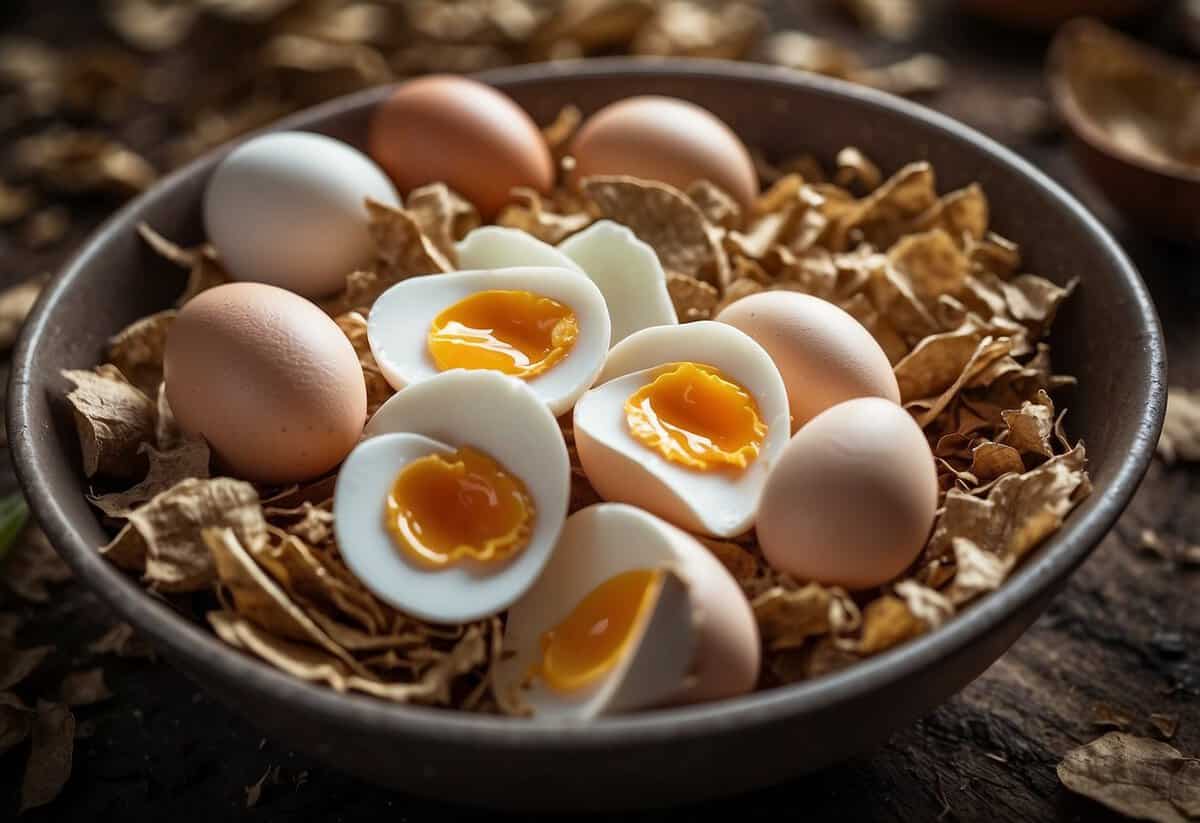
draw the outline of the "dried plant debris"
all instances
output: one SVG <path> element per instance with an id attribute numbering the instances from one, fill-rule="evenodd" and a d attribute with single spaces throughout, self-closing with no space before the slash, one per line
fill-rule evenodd
<path id="1" fill-rule="evenodd" d="M 40 528 L 31 525 L 24 530 L 11 547 L 5 560 L 3 580 L 4 585 L 14 594 L 25 601 L 39 604 L 49 602 L 51 595 L 50 587 L 67 582 L 73 577 L 70 569 L 55 551 Z"/>
<path id="2" fill-rule="evenodd" d="M 111 654 L 123 658 L 149 658 L 154 656 L 151 649 L 129 624 L 119 623 L 110 628 L 102 635 L 88 645 L 87 650 L 90 654 L 97 655 Z"/>
<path id="3" fill-rule="evenodd" d="M 47 804 L 57 797 L 71 775 L 75 733 L 75 717 L 67 706 L 55 703 L 39 702 L 33 721 L 31 732 L 32 746 L 26 766 L 21 788 L 20 812 Z"/>
<path id="4" fill-rule="evenodd" d="M 60 699 L 63 704 L 70 706 L 88 705 L 104 701 L 113 696 L 105 682 L 103 670 L 98 667 L 69 673 L 62 681 L 60 685 Z"/>
<path id="5" fill-rule="evenodd" d="M 1166 743 L 1119 732 L 1111 732 L 1097 740 L 1068 752 L 1057 768 L 1058 777 L 1065 787 L 1132 818 L 1160 823 L 1180 823 L 1200 817 L 1200 759 L 1185 756 Z"/>
<path id="6" fill-rule="evenodd" d="M 888 175 L 861 150 L 850 146 L 838 154 L 829 174 L 810 156 L 766 165 L 770 184 L 752 207 L 743 210 L 718 188 L 702 181 L 683 191 L 659 182 L 621 176 L 588 178 L 578 190 L 518 191 L 496 221 L 555 244 L 599 218 L 616 219 L 654 248 L 666 270 L 668 291 L 681 322 L 709 319 L 732 300 L 765 290 L 796 290 L 836 303 L 863 323 L 893 362 L 904 405 L 923 428 L 937 459 L 941 505 L 928 545 L 907 575 L 875 590 L 853 593 L 778 574 L 767 565 L 751 533 L 732 541 L 706 541 L 752 603 L 764 643 L 763 687 L 821 676 L 935 630 L 970 601 L 1000 587 L 1026 555 L 1051 536 L 1090 490 L 1085 447 L 1072 441 L 1051 393 L 1072 380 L 1054 371 L 1045 336 L 1075 283 L 1057 284 L 1022 269 L 1019 247 L 990 231 L 988 196 L 978 184 L 941 194 L 932 166 L 914 162 Z M 174 312 L 169 310 L 134 323 L 111 340 L 105 364 L 90 372 L 72 372 L 75 408 L 90 471 L 106 485 L 91 500 L 119 533 L 101 552 L 160 593 L 215 591 L 220 605 L 206 617 L 223 641 L 301 679 L 388 700 L 492 712 L 527 713 L 514 695 L 491 694 L 489 672 L 501 652 L 502 617 L 452 627 L 426 625 L 380 601 L 348 569 L 338 550 L 331 511 L 335 474 L 286 489 L 259 489 L 231 478 L 211 477 L 208 450 L 176 427 L 163 393 L 162 348 Z M 377 296 L 394 282 L 453 269 L 455 242 L 481 221 L 473 205 L 442 184 L 411 192 L 403 208 L 368 202 L 376 255 L 364 270 L 348 274 L 345 290 L 323 304 L 358 353 L 372 411 L 394 394 L 369 350 L 366 315 Z M 143 226 L 140 234 L 155 252 L 191 272 L 184 299 L 227 278 L 207 246 L 183 247 Z M 481 37 L 500 37 L 494 23 L 456 16 L 441 6 L 421 5 L 420 24 L 434 29 L 466 27 Z M 572 465 L 571 511 L 598 501 L 576 455 L 569 416 L 560 423 Z M 548 129 L 547 144 L 562 146 L 578 121 L 569 112 Z M 616 22 L 634 6 L 613 1 L 592 7 Z M 131 640 L 119 630 L 95 649 L 120 653 Z"/>
<path id="7" fill-rule="evenodd" d="M 1200 461 L 1200 390 L 1191 390 L 1176 386 L 1168 387 L 1167 405 L 1163 428 L 1157 447 L 1157 453 L 1169 466 L 1177 462 L 1191 462 Z"/>

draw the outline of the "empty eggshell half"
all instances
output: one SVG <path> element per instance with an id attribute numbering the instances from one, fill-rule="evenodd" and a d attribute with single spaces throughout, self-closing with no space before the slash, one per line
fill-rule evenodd
<path id="1" fill-rule="evenodd" d="M 496 226 L 482 226 L 471 231 L 455 245 L 459 269 L 465 270 L 492 270 L 513 267 L 539 267 L 546 266 L 580 270 L 579 266 L 566 255 L 552 246 L 519 229 Z"/>
<path id="2" fill-rule="evenodd" d="M 507 608 L 533 584 L 549 559 L 562 529 L 569 501 L 570 463 L 558 423 L 528 386 L 517 379 L 494 372 L 456 370 L 438 376 L 394 395 L 370 418 L 364 438 L 347 459 L 339 472 L 334 499 L 334 521 L 340 550 L 354 574 L 379 597 L 407 614 L 438 623 L 462 623 L 495 614 Z M 396 545 L 385 524 L 385 502 L 398 473 L 412 461 L 433 454 L 444 454 L 466 446 L 487 454 L 523 483 L 534 506 L 534 522 L 526 546 L 503 562 L 465 560 L 436 570 L 413 561 Z"/>
<path id="3" fill-rule="evenodd" d="M 768 473 L 790 436 L 787 396 L 781 377 L 766 352 L 748 336 L 733 327 L 708 320 L 680 325 L 655 327 L 636 332 L 612 349 L 596 386 L 580 398 L 573 413 L 576 447 L 587 477 L 601 497 L 642 507 L 682 528 L 716 537 L 730 537 L 746 531 L 754 524 L 754 516 Z M 753 400 L 766 431 L 757 455 L 743 468 L 725 467 L 702 471 L 671 460 L 633 436 L 624 410 L 626 400 L 683 361 L 709 366 L 744 389 Z"/>
<path id="4" fill-rule="evenodd" d="M 834 304 L 811 295 L 787 291 L 769 291 L 751 295 L 736 301 L 720 312 L 716 319 L 736 327 L 756 340 L 772 357 L 787 387 L 794 431 L 834 404 L 857 397 L 879 396 L 898 404 L 901 400 L 898 384 L 886 354 L 868 331 L 852 316 Z"/>
<path id="5" fill-rule="evenodd" d="M 726 698 L 752 690 L 757 680 L 760 660 L 760 643 L 756 623 L 746 598 L 726 569 L 694 538 L 645 511 L 623 504 L 600 504 L 583 509 L 568 518 L 553 556 L 539 580 L 508 612 L 503 648 L 511 654 L 499 658 L 494 671 L 496 693 L 528 708 L 539 718 L 564 722 L 586 721 L 597 716 L 660 706 Z M 616 662 L 599 677 L 574 689 L 551 686 L 536 672 L 543 657 L 543 638 L 561 624 L 590 592 L 617 575 L 636 570 L 663 571 L 662 584 L 653 601 L 644 608 Z"/>
<path id="6" fill-rule="evenodd" d="M 897 577 L 916 559 L 927 539 L 933 522 L 938 496 L 936 465 L 925 436 L 907 411 L 886 399 L 870 397 L 850 400 L 828 409 L 808 423 L 791 439 L 774 465 L 761 498 L 756 530 L 765 558 L 775 569 L 802 579 L 854 589 L 873 588 Z"/>
<path id="7" fill-rule="evenodd" d="M 556 416 L 569 410 L 579 396 L 591 386 L 602 367 L 610 340 L 610 321 L 602 294 L 586 275 L 574 268 L 516 267 L 485 271 L 467 271 L 410 278 L 392 287 L 376 300 L 368 318 L 368 338 L 371 350 L 388 382 L 397 390 L 425 381 L 442 373 L 429 351 L 429 335 L 434 319 L 446 309 L 481 292 L 520 291 L 559 302 L 574 314 L 579 332 L 567 355 L 543 372 L 529 377 L 526 383 Z"/>
<path id="8" fill-rule="evenodd" d="M 677 316 L 666 286 L 666 275 L 653 248 L 638 239 L 630 229 L 612 221 L 602 220 L 559 243 L 558 250 L 577 264 L 598 286 L 608 306 L 612 325 L 612 344 L 615 345 L 636 331 L 654 326 L 677 325 Z"/>

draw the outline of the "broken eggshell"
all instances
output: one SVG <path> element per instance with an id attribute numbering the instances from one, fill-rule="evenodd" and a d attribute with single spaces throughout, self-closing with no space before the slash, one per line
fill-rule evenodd
<path id="1" fill-rule="evenodd" d="M 1118 210 L 1141 228 L 1156 235 L 1189 242 L 1200 242 L 1200 71 L 1190 65 L 1149 48 L 1095 21 L 1079 20 L 1064 26 L 1053 43 L 1048 64 L 1048 81 L 1057 110 L 1070 129 L 1075 155 L 1082 166 Z"/>

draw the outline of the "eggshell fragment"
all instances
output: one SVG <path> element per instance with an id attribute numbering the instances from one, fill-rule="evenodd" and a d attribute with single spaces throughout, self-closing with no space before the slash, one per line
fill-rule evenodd
<path id="1" fill-rule="evenodd" d="M 369 126 L 368 151 L 405 194 L 422 185 L 441 181 L 473 203 L 486 220 L 492 217 L 510 200 L 512 188 L 523 186 L 547 193 L 554 181 L 554 163 L 539 130 L 529 116 L 506 95 L 477 81 L 451 75 L 430 75 L 400 84 L 389 98 L 379 104 Z"/>
<path id="2" fill-rule="evenodd" d="M 856 397 L 875 396 L 899 403 L 900 394 L 895 375 L 886 354 L 867 330 L 847 312 L 825 300 L 798 292 L 771 291 L 758 293 L 736 301 L 719 313 L 716 320 L 734 326 L 749 335 L 765 349 L 778 367 L 787 389 L 794 431 L 831 406 Z"/>
<path id="3" fill-rule="evenodd" d="M 580 267 L 599 288 L 605 299 L 612 323 L 612 346 L 637 331 L 654 326 L 677 324 L 678 320 L 666 284 L 666 275 L 653 248 L 638 239 L 630 229 L 613 221 L 603 220 L 559 243 L 558 250 Z"/>
<path id="4" fill-rule="evenodd" d="M 663 182 L 683 190 L 697 180 L 706 180 L 715 184 L 748 209 L 758 194 L 757 175 L 749 152 L 734 132 L 711 112 L 688 101 L 664 96 L 647 95 L 625 99 L 602 108 L 587 119 L 574 138 L 568 153 L 576 160 L 568 179 L 575 186 L 588 177 L 599 175 L 625 175 Z"/>
<path id="5" fill-rule="evenodd" d="M 232 283 L 211 288 L 185 304 L 169 330 L 164 356 L 166 395 L 177 422 L 187 432 L 205 437 L 222 467 L 238 477 L 260 483 L 280 485 L 312 479 L 333 469 L 349 452 L 359 438 L 366 415 L 366 387 L 356 352 L 338 326 L 314 304 L 284 289 L 257 283 Z"/>
<path id="6" fill-rule="evenodd" d="M 458 267 L 463 270 L 490 270 L 513 267 L 548 266 L 581 270 L 565 253 L 521 230 L 497 226 L 486 226 L 475 229 L 466 235 L 456 246 Z"/>
<path id="7" fill-rule="evenodd" d="M 883 398 L 858 398 L 836 405 L 814 418 L 791 439 L 775 463 L 762 494 L 757 521 L 757 534 L 765 557 L 775 569 L 801 579 L 858 590 L 880 585 L 900 575 L 916 558 L 928 538 L 937 505 L 937 474 L 933 456 L 921 430 L 906 410 Z"/>
<path id="8" fill-rule="evenodd" d="M 508 612 L 504 645 L 511 655 L 500 658 L 495 670 L 497 692 L 518 695 L 539 718 L 582 722 L 597 716 L 664 705 L 721 699 L 750 691 L 757 680 L 760 658 L 758 630 L 746 598 L 724 567 L 694 538 L 643 510 L 622 504 L 600 504 L 583 509 L 568 518 L 553 557 L 536 584 Z M 592 686 L 571 694 L 553 691 L 536 678 L 523 689 L 526 676 L 540 658 L 542 634 L 558 625 L 584 596 L 605 580 L 634 569 L 664 569 L 668 574 L 652 615 L 616 667 Z"/>
<path id="9" fill-rule="evenodd" d="M 207 235 L 219 252 L 223 265 L 235 279 L 272 284 L 311 298 L 324 297 L 342 288 L 349 273 L 371 261 L 374 247 L 368 228 L 367 197 L 392 206 L 400 205 L 397 192 L 382 170 L 357 149 L 330 137 L 305 132 L 279 132 L 253 138 L 235 148 L 216 168 L 204 196 L 204 218 Z"/>

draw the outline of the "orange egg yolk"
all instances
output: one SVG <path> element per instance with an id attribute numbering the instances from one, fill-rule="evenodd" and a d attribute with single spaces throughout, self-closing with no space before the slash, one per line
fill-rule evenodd
<path id="1" fill-rule="evenodd" d="M 465 559 L 489 562 L 505 561 L 528 544 L 535 517 L 534 503 L 523 482 L 486 454 L 469 447 L 464 447 L 451 454 L 431 454 L 411 462 L 399 472 L 387 497 L 385 523 L 397 546 L 406 556 L 427 566 L 445 567 Z"/>
<path id="2" fill-rule="evenodd" d="M 522 290 L 489 290 L 476 293 L 448 307 L 434 318 L 428 336 L 428 349 L 438 369 L 443 371 L 456 368 L 493 370 L 526 379 L 542 374 L 566 357 L 574 345 L 579 331 L 576 316 L 571 309 L 558 301 Z"/>
<path id="3" fill-rule="evenodd" d="M 662 588 L 663 574 L 660 570 L 632 570 L 617 575 L 600 584 L 579 602 L 565 619 L 541 637 L 542 659 L 535 671 L 551 689 L 563 692 L 573 691 L 590 685 L 612 669 L 622 657 L 646 620 Z"/>
<path id="4" fill-rule="evenodd" d="M 711 367 L 688 362 L 674 365 L 630 396 L 624 406 L 627 424 L 633 437 L 669 460 L 702 471 L 727 466 L 743 469 L 758 456 L 767 431 L 753 397 L 749 392 Z"/>

